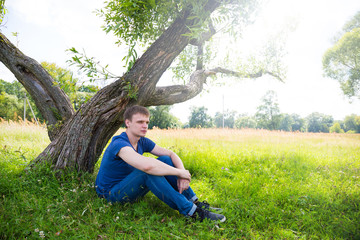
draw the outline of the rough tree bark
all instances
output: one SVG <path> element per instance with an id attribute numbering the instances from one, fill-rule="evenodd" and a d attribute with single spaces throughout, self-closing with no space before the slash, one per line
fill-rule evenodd
<path id="1" fill-rule="evenodd" d="M 50 162 L 54 169 L 75 169 L 79 171 L 93 172 L 95 164 L 111 136 L 116 132 L 123 122 L 122 115 L 127 107 L 136 104 L 145 106 L 168 105 L 185 101 L 195 96 L 202 91 L 203 84 L 208 76 L 222 70 L 216 69 L 208 71 L 200 69 L 195 71 L 187 85 L 179 85 L 164 87 L 156 87 L 157 82 L 173 61 L 189 43 L 189 38 L 183 35 L 189 32 L 189 27 L 197 23 L 188 18 L 190 11 L 183 11 L 182 17 L 177 18 L 173 23 L 149 48 L 135 63 L 131 70 L 118 80 L 100 90 L 90 101 L 85 104 L 75 113 L 66 95 L 57 87 L 53 85 L 53 81 L 47 72 L 34 60 L 24 55 L 0 33 L 0 59 L 15 75 L 34 99 L 43 116 L 47 121 L 51 142 L 47 147 L 29 166 L 33 166 L 41 162 Z M 216 0 L 209 0 L 203 8 L 210 14 L 221 4 Z M 130 98 L 129 90 L 137 92 L 137 98 Z"/>

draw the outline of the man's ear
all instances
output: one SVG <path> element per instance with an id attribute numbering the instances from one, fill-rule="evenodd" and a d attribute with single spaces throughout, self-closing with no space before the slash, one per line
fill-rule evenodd
<path id="1" fill-rule="evenodd" d="M 128 129 L 129 125 L 129 121 L 130 123 L 129 119 L 126 119 L 125 121 L 125 125 Z"/>

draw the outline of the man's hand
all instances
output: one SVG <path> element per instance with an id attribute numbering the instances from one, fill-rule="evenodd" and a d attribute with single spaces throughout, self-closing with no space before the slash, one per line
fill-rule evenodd
<path id="1" fill-rule="evenodd" d="M 180 194 L 182 194 L 183 191 L 188 189 L 189 187 L 190 181 L 188 179 L 178 178 L 177 183 L 178 189 Z"/>
<path id="2" fill-rule="evenodd" d="M 180 173 L 181 173 L 178 177 L 177 184 L 180 195 L 185 189 L 186 191 L 189 187 L 189 186 L 191 179 L 191 175 L 189 171 L 185 169 L 179 169 Z"/>
<path id="3" fill-rule="evenodd" d="M 189 171 L 185 169 L 178 169 L 176 170 L 180 173 L 176 175 L 181 179 L 185 179 L 189 180 L 190 183 L 191 179 L 191 175 Z"/>

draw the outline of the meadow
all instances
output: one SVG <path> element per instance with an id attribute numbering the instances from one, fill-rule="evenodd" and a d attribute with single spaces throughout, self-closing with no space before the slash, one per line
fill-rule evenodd
<path id="1" fill-rule="evenodd" d="M 360 134 L 327 134 L 274 132 L 261 130 L 202 129 L 162 130 L 157 129 L 149 131 L 148 136 L 161 146 L 172 149 L 179 155 L 192 174 L 192 187 L 200 198 L 223 208 L 227 221 L 221 224 L 206 221 L 200 222 L 185 218 L 175 211 L 169 208 L 150 193 L 141 201 L 131 205 L 109 204 L 95 194 L 94 183 L 100 159 L 93 174 L 86 173 L 81 175 L 71 171 L 58 177 L 46 164 L 35 170 L 23 171 L 27 164 L 41 152 L 49 142 L 45 128 L 31 124 L 4 123 L 0 123 L 0 239 L 184 239 L 360 239 Z"/>

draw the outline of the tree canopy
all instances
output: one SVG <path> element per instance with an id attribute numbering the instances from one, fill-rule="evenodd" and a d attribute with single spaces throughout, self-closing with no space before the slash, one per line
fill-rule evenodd
<path id="1" fill-rule="evenodd" d="M 323 67 L 325 75 L 331 78 L 338 80 L 341 88 L 345 96 L 350 98 L 355 97 L 360 98 L 360 10 L 353 18 L 344 25 L 341 38 L 337 39 L 334 45 L 326 51 L 323 57 Z"/>
<path id="2" fill-rule="evenodd" d="M 248 25 L 255 21 L 257 12 L 261 9 L 263 0 L 229 1 L 215 1 L 203 0 L 199 1 L 185 0 L 168 1 L 164 0 L 156 1 L 150 0 L 144 1 L 136 0 L 107 1 L 104 8 L 97 10 L 97 15 L 104 20 L 103 30 L 107 33 L 113 33 L 117 39 L 116 44 L 128 47 L 128 54 L 122 59 L 126 61 L 127 70 L 129 71 L 140 55 L 152 45 L 177 18 L 185 18 L 192 23 L 187 25 L 188 32 L 181 35 L 189 39 L 189 43 L 179 54 L 170 67 L 173 72 L 173 78 L 184 85 L 194 70 L 204 69 L 214 65 L 214 56 L 220 54 L 234 59 L 230 61 L 223 59 L 218 60 L 220 65 L 211 69 L 212 73 L 220 73 L 242 78 L 255 78 L 260 77 L 264 74 L 269 74 L 276 78 L 280 79 L 286 74 L 279 57 L 283 50 L 279 39 L 268 40 L 269 44 L 263 49 L 262 56 L 257 55 L 257 61 L 254 56 L 244 59 L 238 55 L 231 57 L 234 52 L 230 47 L 223 46 L 219 49 L 218 42 L 214 42 L 212 37 L 216 34 L 222 34 L 223 38 L 231 37 L 235 41 L 242 38 L 242 33 Z M 74 62 L 78 61 L 82 55 L 77 50 L 71 49 L 78 57 Z M 79 67 L 84 67 L 86 62 L 78 63 Z M 233 68 L 231 70 L 225 68 Z"/>

